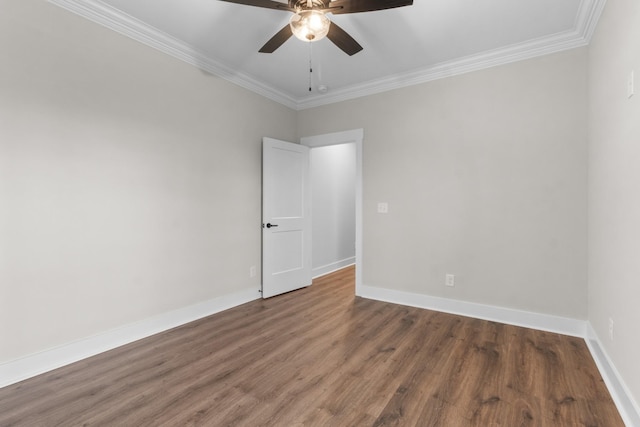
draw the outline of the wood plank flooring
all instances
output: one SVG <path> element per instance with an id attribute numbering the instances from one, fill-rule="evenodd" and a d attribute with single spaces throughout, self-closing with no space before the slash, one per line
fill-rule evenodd
<path id="1" fill-rule="evenodd" d="M 256 301 L 119 348 L 0 390 L 0 426 L 391 426 L 624 426 L 583 340 L 577 338 L 354 297 L 354 268 L 347 268 L 315 281 L 311 287 L 264 301 Z"/>

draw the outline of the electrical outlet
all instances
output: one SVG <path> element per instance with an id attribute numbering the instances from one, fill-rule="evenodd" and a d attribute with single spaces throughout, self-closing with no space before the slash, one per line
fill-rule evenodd
<path id="1" fill-rule="evenodd" d="M 612 342 L 614 339 L 614 322 L 612 318 L 609 318 L 609 337 Z"/>
<path id="2" fill-rule="evenodd" d="M 249 274 L 250 278 L 252 278 L 256 277 L 257 273 L 257 268 L 254 264 L 254 266 L 251 266 L 249 270 Z"/>
<path id="3" fill-rule="evenodd" d="M 454 287 L 455 285 L 455 275 L 451 274 L 446 274 L 446 276 L 445 285 L 449 287 Z"/>

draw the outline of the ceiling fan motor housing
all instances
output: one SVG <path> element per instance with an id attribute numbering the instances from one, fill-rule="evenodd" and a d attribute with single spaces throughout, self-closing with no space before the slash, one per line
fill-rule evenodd
<path id="1" fill-rule="evenodd" d="M 290 7 L 299 11 L 301 10 L 320 9 L 325 9 L 330 1 L 314 0 L 290 0 Z"/>

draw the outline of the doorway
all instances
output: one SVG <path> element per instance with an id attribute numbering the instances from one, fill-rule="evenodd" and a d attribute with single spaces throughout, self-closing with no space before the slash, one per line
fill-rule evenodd
<path id="1" fill-rule="evenodd" d="M 353 180 L 355 188 L 352 194 L 355 198 L 355 228 L 354 232 L 355 238 L 355 263 L 356 269 L 355 294 L 359 295 L 362 284 L 362 199 L 362 167 L 363 129 L 358 129 L 354 130 L 320 135 L 301 138 L 300 143 L 311 148 L 313 154 L 313 149 L 318 148 L 335 146 L 345 146 L 344 152 L 349 152 L 347 144 L 354 148 L 355 166 L 355 176 Z M 324 274 L 332 270 L 332 264 L 326 266 L 320 265 L 321 266 L 314 265 L 317 275 Z M 335 260 L 334 268 L 340 268 L 340 262 L 348 262 L 344 259 Z M 336 147 L 336 151 L 342 151 L 340 148 Z M 344 245 L 344 241 L 340 244 Z"/>

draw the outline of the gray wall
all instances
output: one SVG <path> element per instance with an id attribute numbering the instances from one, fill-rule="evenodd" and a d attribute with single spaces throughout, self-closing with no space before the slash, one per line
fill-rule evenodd
<path id="1" fill-rule="evenodd" d="M 313 237 L 312 258 L 312 265 L 314 277 L 355 262 L 355 220 L 356 150 L 355 143 L 350 143 L 321 147 L 311 148 L 310 159 L 312 194 L 312 233 Z"/>
<path id="2" fill-rule="evenodd" d="M 260 265 L 261 136 L 293 140 L 295 129 L 295 112 L 40 0 L 1 1 L 0 20 L 0 232 L 0 363 L 218 296 L 259 288 L 259 276 L 249 279 L 249 266 Z"/>
<path id="3" fill-rule="evenodd" d="M 589 320 L 636 401 L 640 403 L 640 342 L 639 338 L 640 314 L 638 307 L 640 303 L 640 36 L 640 3 L 636 0 L 612 0 L 607 2 L 589 50 L 589 312 Z M 635 97 L 627 98 L 627 79 L 631 70 L 635 70 Z M 614 320 L 614 340 L 609 339 L 608 326 L 609 318 Z"/>
<path id="4" fill-rule="evenodd" d="M 298 134 L 304 136 L 358 128 L 365 128 L 363 155 L 364 219 L 364 285 L 379 287 L 582 319 L 587 317 L 586 273 L 587 139 L 586 132 L 587 50 L 582 48 L 327 106 L 301 111 L 298 116 Z M 445 273 L 456 274 L 456 287 L 444 287 Z M 379 201 L 389 202 L 389 214 L 375 213 Z"/>

